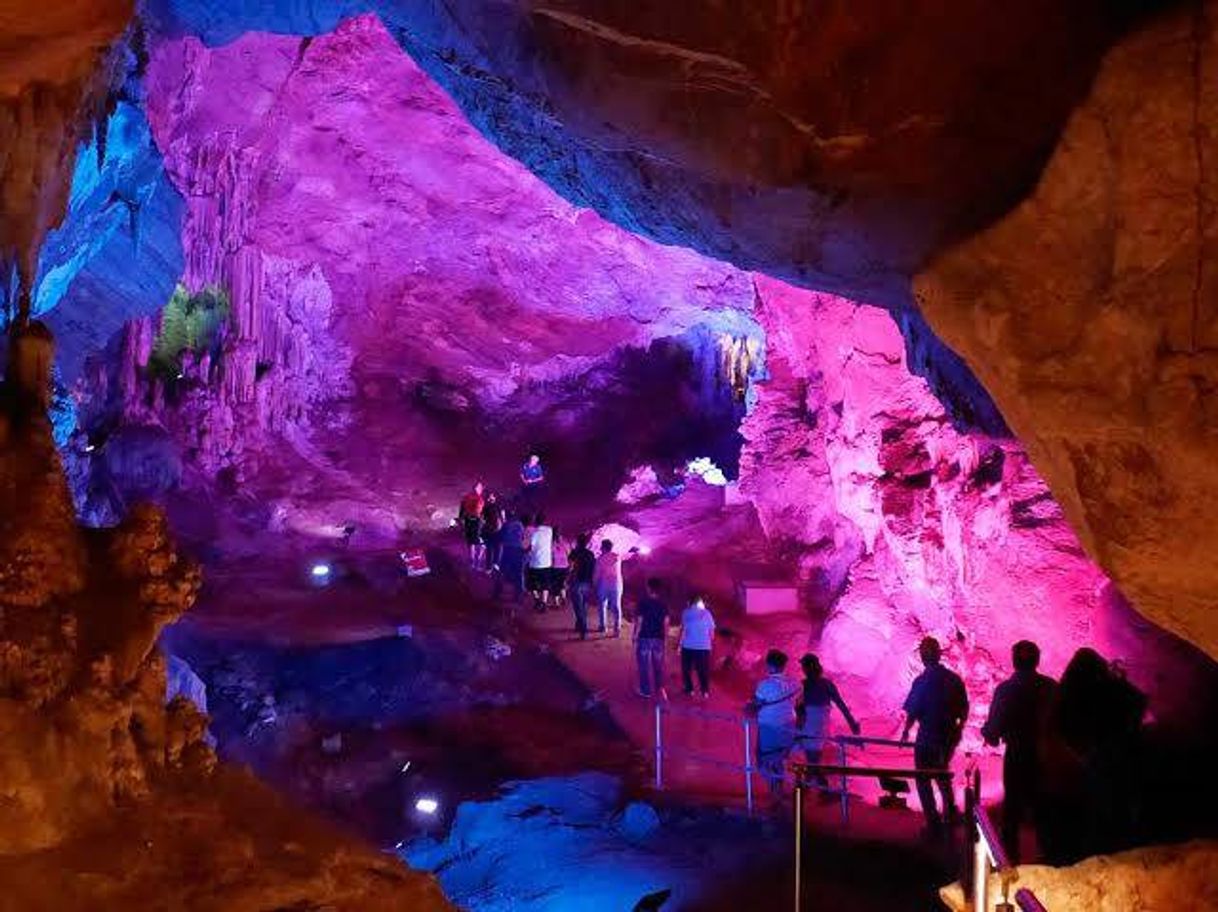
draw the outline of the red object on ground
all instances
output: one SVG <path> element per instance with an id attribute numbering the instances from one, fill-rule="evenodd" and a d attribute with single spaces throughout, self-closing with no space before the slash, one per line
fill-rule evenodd
<path id="1" fill-rule="evenodd" d="M 402 569 L 408 576 L 413 577 L 428 575 L 431 571 L 425 553 L 422 549 L 411 549 L 400 553 L 399 557 Z"/>

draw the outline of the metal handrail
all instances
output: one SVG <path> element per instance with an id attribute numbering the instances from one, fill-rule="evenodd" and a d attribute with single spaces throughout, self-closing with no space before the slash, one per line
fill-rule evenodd
<path id="1" fill-rule="evenodd" d="M 976 840 L 974 848 L 973 879 L 973 902 L 974 912 L 990 912 L 988 902 L 988 877 L 991 867 L 1000 875 L 1002 888 L 1002 900 L 1004 904 L 1008 903 L 1008 896 L 1011 883 L 1018 870 L 1013 866 L 986 810 L 978 802 L 973 809 L 973 818 L 976 830 Z M 1047 912 L 1045 907 L 1029 888 L 1020 888 L 1015 891 L 1014 902 L 1022 912 Z"/>

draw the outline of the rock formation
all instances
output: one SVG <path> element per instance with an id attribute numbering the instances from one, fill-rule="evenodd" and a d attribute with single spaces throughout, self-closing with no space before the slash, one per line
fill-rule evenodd
<path id="1" fill-rule="evenodd" d="M 154 506 L 135 506 L 116 529 L 92 532 L 79 527 L 46 418 L 53 342 L 48 331 L 38 322 L 11 337 L 6 378 L 0 392 L 0 730 L 4 734 L 0 760 L 4 799 L 0 804 L 0 867 L 13 908 L 97 908 L 109 898 L 138 896 L 141 906 L 248 909 L 296 903 L 315 904 L 357 895 L 374 908 L 447 908 L 434 884 L 396 869 L 367 850 L 343 847 L 302 821 L 296 849 L 285 848 L 280 833 L 291 832 L 293 813 L 267 797 L 246 777 L 215 773 L 215 756 L 204 741 L 206 718 L 183 696 L 166 703 L 166 666 L 155 646 L 160 629 L 190 607 L 201 583 L 198 568 L 175 553 L 164 516 Z M 199 876 L 203 845 L 224 870 L 208 882 L 206 899 L 190 898 L 192 880 Z M 265 816 L 233 829 L 226 817 L 262 803 Z M 139 850 L 146 860 L 111 867 L 110 859 Z M 216 846 L 229 840 L 245 847 L 226 859 Z M 175 846 L 194 853 L 192 866 L 183 868 Z M 93 886 L 83 891 L 75 882 L 86 870 Z M 88 836 L 89 850 L 72 847 Z M 285 850 L 298 861 L 285 866 Z"/>
<path id="2" fill-rule="evenodd" d="M 768 536 L 795 552 L 807 601 L 819 628 L 813 639 L 789 644 L 796 655 L 812 645 L 855 696 L 855 712 L 890 725 L 919 666 L 915 652 L 919 638 L 931 634 L 946 646 L 947 661 L 964 675 L 974 702 L 966 748 L 981 747 L 975 730 L 984 719 L 986 697 L 1009 671 L 1009 645 L 1024 637 L 1040 643 L 1047 671 L 1058 674 L 1076 648 L 1085 643 L 1121 660 L 1136 683 L 1151 693 L 1156 712 L 1178 724 L 1201 724 L 1188 711 L 1193 683 L 1204 679 L 1205 660 L 1171 637 L 1137 622 L 1115 586 L 1085 553 L 1061 509 L 1017 441 L 956 429 L 924 380 L 909 372 L 901 335 L 885 311 L 758 277 L 758 319 L 766 331 L 768 378 L 756 386 L 757 405 L 743 423 L 740 492 L 754 503 Z"/>
<path id="3" fill-rule="evenodd" d="M 1213 908 L 1218 901 L 1218 846 L 1211 842 L 1195 842 L 1180 845 L 1151 848 L 1092 858 L 1070 867 L 1058 869 L 1041 866 L 1022 866 L 1010 886 L 1011 896 L 1017 888 L 1030 888 L 1046 908 L 1059 912 L 1121 912 L 1132 908 L 1143 912 L 1171 912 L 1175 910 Z M 942 897 L 948 908 L 956 912 L 972 909 L 971 897 L 967 899 L 957 883 L 942 890 Z M 1002 897 L 1000 877 L 991 875 L 990 897 Z"/>
<path id="4" fill-rule="evenodd" d="M 1218 304 L 1218 222 L 1215 215 L 1218 103 L 1218 4 L 1186 4 L 1109 52 L 1086 101 L 1074 112 L 1032 196 L 996 225 L 939 257 L 917 280 L 918 304 L 942 337 L 972 364 L 1049 483 L 1085 546 L 1146 615 L 1214 653 L 1218 648 L 1218 571 L 1213 560 L 1211 505 L 1218 501 Z"/>

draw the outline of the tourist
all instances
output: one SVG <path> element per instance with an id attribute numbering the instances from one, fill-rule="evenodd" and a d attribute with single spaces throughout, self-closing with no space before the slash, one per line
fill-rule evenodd
<path id="1" fill-rule="evenodd" d="M 481 569 L 481 564 L 483 544 L 482 539 L 482 513 L 484 508 L 483 489 L 483 482 L 477 481 L 469 492 L 463 497 L 460 503 L 458 518 L 468 550 L 470 569 L 477 570 Z"/>
<path id="2" fill-rule="evenodd" d="M 504 510 L 495 493 L 491 492 L 487 494 L 482 513 L 482 538 L 485 548 L 485 560 L 487 571 L 497 570 L 500 562 L 501 544 L 501 533 L 504 521 Z"/>
<path id="3" fill-rule="evenodd" d="M 915 767 L 920 770 L 947 770 L 960 739 L 968 710 L 968 697 L 962 680 L 958 675 L 941 664 L 941 647 L 933 637 L 926 637 L 920 643 L 918 651 L 925 670 L 914 680 L 904 705 L 906 717 L 901 741 L 907 741 L 914 724 L 918 727 L 914 748 Z M 921 776 L 917 780 L 917 790 L 927 825 L 927 834 L 933 838 L 943 833 L 944 815 L 950 823 L 959 817 L 950 776 L 935 778 L 944 803 L 942 815 L 937 805 L 930 780 Z"/>
<path id="4" fill-rule="evenodd" d="M 522 598 L 525 589 L 524 571 L 526 547 L 525 528 L 519 517 L 514 513 L 509 513 L 499 535 L 500 550 L 499 555 L 499 572 L 495 578 L 494 598 L 500 598 L 505 583 L 513 589 L 513 600 L 518 603 Z"/>
<path id="5" fill-rule="evenodd" d="M 526 580 L 528 589 L 534 600 L 534 611 L 545 612 L 548 601 L 548 591 L 553 561 L 554 532 L 551 526 L 547 525 L 543 514 L 537 512 L 530 526 L 527 547 L 527 568 Z"/>
<path id="6" fill-rule="evenodd" d="M 1043 816 L 1036 833 L 1045 862 L 1056 866 L 1072 864 L 1087 856 L 1117 852 L 1131 847 L 1141 839 L 1147 821 L 1145 735 L 1143 725 L 1147 704 L 1146 695 L 1128 681 L 1121 669 L 1090 648 L 1079 648 L 1066 667 L 1051 704 L 1042 751 Z"/>
<path id="7" fill-rule="evenodd" d="M 1009 858 L 1016 864 L 1020 859 L 1020 832 L 1022 822 L 1030 816 L 1039 818 L 1040 796 L 1039 742 L 1056 688 L 1056 681 L 1037 672 L 1040 656 L 1039 647 L 1031 641 L 1021 640 L 1012 647 L 1013 674 L 997 686 L 986 721 L 981 730 L 984 740 L 993 747 L 1005 741 L 1003 769 L 1002 839 Z"/>
<path id="8" fill-rule="evenodd" d="M 569 559 L 570 543 L 561 533 L 556 525 L 553 529 L 552 562 L 548 583 L 548 593 L 557 608 L 565 602 L 566 585 L 569 572 Z"/>
<path id="9" fill-rule="evenodd" d="M 828 739 L 830 709 L 834 704 L 842 714 L 851 732 L 857 736 L 861 729 L 842 698 L 837 687 L 824 673 L 819 658 L 812 654 L 805 654 L 800 661 L 804 676 L 801 699 L 797 707 L 797 718 L 802 719 L 799 737 L 807 763 L 816 764 L 821 762 L 823 749 Z M 815 781 L 824 789 L 829 785 L 823 774 L 815 774 Z"/>
<path id="10" fill-rule="evenodd" d="M 520 471 L 521 491 L 521 500 L 526 509 L 536 510 L 541 508 L 546 481 L 545 473 L 538 453 L 531 453 L 522 466 Z"/>
<path id="11" fill-rule="evenodd" d="M 613 542 L 609 539 L 604 539 L 601 544 L 601 552 L 597 559 L 594 583 L 599 609 L 600 626 L 599 632 L 603 634 L 607 632 L 607 614 L 611 609 L 613 613 L 613 637 L 619 637 L 622 617 L 622 602 L 624 581 L 621 555 L 615 551 Z"/>
<path id="12" fill-rule="evenodd" d="M 709 684 L 712 647 L 716 626 L 713 616 L 701 597 L 696 595 L 691 598 L 687 607 L 682 614 L 678 643 L 680 651 L 683 688 L 686 696 L 693 696 L 695 674 L 697 679 L 700 696 L 704 699 L 709 697 Z"/>
<path id="13" fill-rule="evenodd" d="M 596 558 L 589 546 L 590 542 L 590 534 L 582 533 L 577 536 L 576 546 L 569 554 L 569 574 L 571 601 L 574 614 L 575 629 L 582 641 L 587 639 L 587 608 L 593 596 L 596 567 Z"/>
<path id="14" fill-rule="evenodd" d="M 766 675 L 756 686 L 753 699 L 745 710 L 755 714 L 757 725 L 757 743 L 756 748 L 757 764 L 768 784 L 771 795 L 775 798 L 781 793 L 787 757 L 794 740 L 796 713 L 795 708 L 801 685 L 785 673 L 788 656 L 779 649 L 770 649 L 766 657 Z"/>
<path id="15" fill-rule="evenodd" d="M 667 694 L 664 685 L 664 656 L 668 622 L 667 606 L 660 597 L 661 581 L 651 577 L 646 584 L 646 593 L 638 603 L 633 635 L 639 678 L 638 694 L 647 698 L 656 697 L 667 700 Z"/>

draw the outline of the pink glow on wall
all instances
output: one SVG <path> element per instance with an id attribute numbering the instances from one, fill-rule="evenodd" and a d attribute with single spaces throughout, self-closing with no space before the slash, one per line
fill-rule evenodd
<path id="1" fill-rule="evenodd" d="M 974 705 L 963 751 L 981 748 L 978 732 L 995 684 L 1009 673 L 1009 647 L 1020 638 L 1033 638 L 1043 647 L 1043 670 L 1058 675 L 1076 648 L 1087 644 L 1124 663 L 1134 681 L 1166 705 L 1181 705 L 1195 667 L 1183 645 L 1141 621 L 1079 545 L 1052 496 L 1017 442 L 956 431 L 923 380 L 907 371 L 902 337 L 884 312 L 758 276 L 759 318 L 767 332 L 770 381 L 760 387 L 758 407 L 745 421 L 746 448 L 740 489 L 754 501 L 769 535 L 801 543 L 801 575 L 818 594 L 824 627 L 812 643 L 876 734 L 896 734 L 900 707 L 911 680 L 921 669 L 915 650 L 921 636 L 933 635 L 946 647 L 945 661 L 964 676 Z M 790 643 L 797 654 L 809 644 Z"/>

